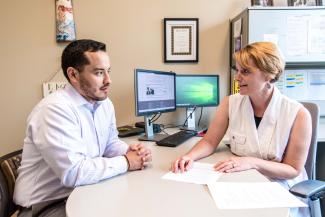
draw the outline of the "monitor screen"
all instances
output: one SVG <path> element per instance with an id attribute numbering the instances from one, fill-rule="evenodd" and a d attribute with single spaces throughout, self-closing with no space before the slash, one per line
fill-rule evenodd
<path id="1" fill-rule="evenodd" d="M 136 114 L 137 116 L 141 116 L 164 112 L 174 111 L 176 108 L 175 78 L 175 73 L 150 70 L 136 69 L 135 72 L 135 82 Z"/>
<path id="2" fill-rule="evenodd" d="M 176 75 L 176 107 L 198 107 L 217 106 L 219 103 L 219 75 Z"/>

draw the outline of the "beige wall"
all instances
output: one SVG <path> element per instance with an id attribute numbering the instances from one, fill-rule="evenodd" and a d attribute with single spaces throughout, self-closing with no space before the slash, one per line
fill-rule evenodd
<path id="1" fill-rule="evenodd" d="M 78 38 L 91 38 L 107 43 L 112 65 L 112 83 L 110 96 L 115 106 L 118 125 L 132 123 L 143 118 L 136 118 L 134 114 L 133 74 L 134 68 L 141 68 L 172 71 L 180 73 L 216 73 L 220 75 L 221 93 L 221 98 L 228 94 L 229 88 L 228 58 L 229 54 L 229 19 L 249 5 L 250 0 L 118 0 L 74 0 L 74 12 Z M 0 155 L 22 147 L 27 116 L 33 107 L 42 97 L 41 87 L 43 82 L 48 81 L 60 68 L 60 55 L 66 43 L 55 42 L 55 0 L 34 0 L 32 1 L 1 1 L 0 14 L 0 24 L 1 28 L 0 41 L 1 80 L 0 91 L 1 96 L 0 127 Z M 163 17 L 199 17 L 200 32 L 199 47 L 199 64 L 164 64 L 163 59 Z M 183 122 L 184 110 L 179 110 L 175 113 L 163 114 L 160 120 L 166 123 Z M 208 122 L 215 108 L 205 110 L 203 122 Z M 64 79 L 60 72 L 53 80 L 59 81 Z"/>

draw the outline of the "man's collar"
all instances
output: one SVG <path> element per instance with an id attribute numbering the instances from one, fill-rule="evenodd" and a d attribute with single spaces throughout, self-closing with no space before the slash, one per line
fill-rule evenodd
<path id="1" fill-rule="evenodd" d="M 74 105 L 78 106 L 82 106 L 86 105 L 87 108 L 91 108 L 91 110 L 95 109 L 95 110 L 102 104 L 104 100 L 102 101 L 96 101 L 95 103 L 91 103 L 84 98 L 70 83 L 68 83 L 65 88 L 66 91 Z"/>

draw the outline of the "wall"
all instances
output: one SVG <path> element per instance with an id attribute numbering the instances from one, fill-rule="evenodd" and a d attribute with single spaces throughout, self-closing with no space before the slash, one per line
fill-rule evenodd
<path id="1" fill-rule="evenodd" d="M 74 0 L 74 12 L 78 38 L 91 38 L 107 43 L 112 66 L 111 76 L 113 81 L 111 88 L 110 96 L 115 106 L 118 125 L 128 124 L 143 119 L 134 115 L 133 70 L 139 68 L 173 71 L 180 73 L 216 73 L 220 75 L 221 93 L 221 98 L 228 94 L 229 88 L 228 58 L 229 54 L 229 19 L 249 5 L 250 1 L 246 0 L 153 0 L 121 0 L 117 1 L 109 0 Z M 54 75 L 53 80 L 60 81 L 64 79 L 60 71 L 60 54 L 67 43 L 56 43 L 55 38 L 55 1 L 44 0 L 22 1 L 6 1 L 2 0 L 0 10 L 0 24 L 1 28 L 0 41 L 1 80 L 0 91 L 1 102 L 0 121 L 0 155 L 4 154 L 22 147 L 25 131 L 27 115 L 42 97 L 42 83 L 47 81 Z M 200 31 L 199 36 L 199 63 L 191 64 L 187 63 L 167 64 L 163 63 L 163 21 L 164 17 L 195 17 L 199 18 Z M 162 115 L 161 121 L 165 123 L 181 123 L 184 119 L 184 109 L 176 112 Z M 204 110 L 203 121 L 207 123 L 213 114 L 214 108 Z"/>

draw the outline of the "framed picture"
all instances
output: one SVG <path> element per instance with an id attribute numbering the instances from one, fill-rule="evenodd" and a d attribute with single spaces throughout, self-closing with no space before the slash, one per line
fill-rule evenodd
<path id="1" fill-rule="evenodd" d="M 322 0 L 288 0 L 288 6 L 318 6 L 322 5 Z"/>
<path id="2" fill-rule="evenodd" d="M 56 40 L 59 42 L 71 41 L 76 40 L 76 35 L 75 24 L 73 16 L 73 13 L 72 0 L 56 0 Z"/>
<path id="3" fill-rule="evenodd" d="M 165 18 L 164 21 L 164 62 L 198 62 L 198 51 L 199 43 L 198 45 L 199 37 L 199 18 Z"/>
<path id="4" fill-rule="evenodd" d="M 273 0 L 251 0 L 251 5 L 254 6 L 273 6 Z"/>

